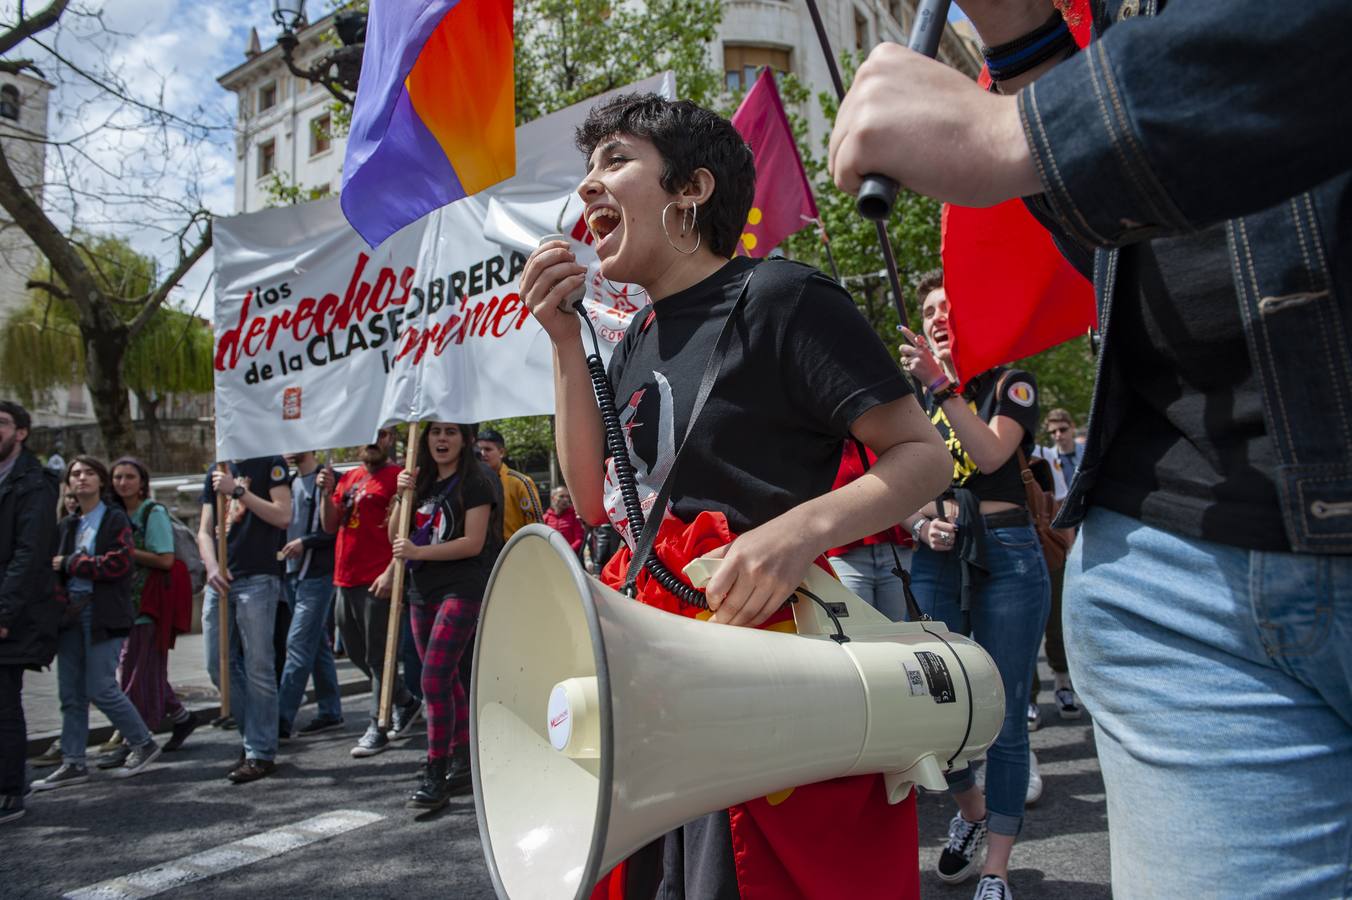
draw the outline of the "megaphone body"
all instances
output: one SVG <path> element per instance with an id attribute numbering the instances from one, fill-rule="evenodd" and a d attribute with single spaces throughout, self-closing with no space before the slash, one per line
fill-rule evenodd
<path id="1" fill-rule="evenodd" d="M 849 775 L 882 773 L 890 802 L 900 802 L 916 782 L 937 791 L 946 788 L 943 773 L 983 754 L 999 732 L 1004 716 L 1004 691 L 994 663 L 981 647 L 934 622 L 892 623 L 815 566 L 794 608 L 797 634 L 722 625 L 676 616 L 634 601 L 587 575 L 562 536 L 545 526 L 526 526 L 512 537 L 493 568 L 480 617 L 471 694 L 471 746 L 478 825 L 495 890 L 506 899 L 585 897 L 600 876 L 647 843 L 698 816 L 790 788 Z M 685 572 L 697 586 L 707 580 L 717 561 L 696 559 Z"/>

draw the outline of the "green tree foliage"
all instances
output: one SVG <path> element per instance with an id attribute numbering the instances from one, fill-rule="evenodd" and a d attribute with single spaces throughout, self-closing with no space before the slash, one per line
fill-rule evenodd
<path id="1" fill-rule="evenodd" d="M 521 123 L 669 69 L 675 72 L 678 96 L 710 106 L 721 89 L 721 72 L 709 64 L 708 47 L 722 18 L 721 0 L 649 0 L 639 3 L 625 3 L 614 0 L 517 0 L 515 8 L 516 92 L 517 122 Z"/>
<path id="2" fill-rule="evenodd" d="M 34 273 L 27 303 L 0 327 L 0 383 L 27 403 L 37 405 L 46 393 L 86 379 L 86 345 L 78 327 L 78 312 L 64 295 L 64 286 L 45 263 Z M 162 308 L 131 341 L 122 360 L 123 382 L 145 403 L 172 392 L 209 392 L 212 388 L 212 333 L 204 321 L 172 308 Z M 99 288 L 110 296 L 137 297 L 153 289 L 158 280 L 154 261 L 133 251 L 126 242 L 114 236 L 80 240 L 79 253 L 95 275 Z M 122 320 L 129 322 L 140 309 L 139 303 L 125 303 L 114 307 Z"/>
<path id="3" fill-rule="evenodd" d="M 483 423 L 481 427 L 494 429 L 501 433 L 506 443 L 507 453 L 515 467 L 520 470 L 534 472 L 548 471 L 550 454 L 554 446 L 554 437 L 550 415 L 505 418 Z"/>

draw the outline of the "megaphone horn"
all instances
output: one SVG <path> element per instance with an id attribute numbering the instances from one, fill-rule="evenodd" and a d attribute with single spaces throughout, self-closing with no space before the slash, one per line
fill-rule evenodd
<path id="1" fill-rule="evenodd" d="M 794 609 L 797 635 L 721 625 L 676 616 L 634 601 L 588 576 L 560 533 L 534 524 L 516 532 L 500 555 L 490 578 L 478 626 L 471 695 L 471 747 L 476 808 L 483 846 L 494 887 L 501 898 L 585 898 L 601 875 L 647 843 L 698 816 L 793 787 L 848 775 L 883 773 L 890 802 L 903 800 L 915 782 L 941 791 L 944 770 L 963 766 L 993 743 L 1004 717 L 1004 691 L 992 659 L 978 645 L 933 623 L 892 623 L 815 566 Z M 696 585 L 705 582 L 719 561 L 698 559 L 684 570 Z M 834 642 L 835 619 L 848 640 Z"/>

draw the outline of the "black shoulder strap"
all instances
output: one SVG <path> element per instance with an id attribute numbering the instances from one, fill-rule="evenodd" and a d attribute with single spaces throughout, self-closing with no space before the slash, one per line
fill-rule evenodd
<path id="1" fill-rule="evenodd" d="M 724 322 L 714 348 L 706 365 L 682 441 L 675 454 L 670 468 L 644 523 L 626 574 L 624 590 L 631 595 L 638 576 L 651 552 L 674 484 L 681 457 L 698 418 L 716 381 L 732 337 L 738 312 L 744 304 L 750 282 L 756 271 L 754 267 L 748 274 Z"/>

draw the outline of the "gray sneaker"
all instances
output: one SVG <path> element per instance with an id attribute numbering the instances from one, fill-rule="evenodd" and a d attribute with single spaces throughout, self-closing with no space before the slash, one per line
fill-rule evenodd
<path id="1" fill-rule="evenodd" d="M 388 738 L 394 740 L 408 737 L 413 727 L 422 714 L 424 701 L 411 697 L 409 703 L 393 710 L 391 728 L 387 733 Z"/>
<path id="2" fill-rule="evenodd" d="M 349 753 L 355 758 L 362 758 L 376 755 L 387 749 L 389 745 L 389 738 L 376 722 L 372 721 L 363 735 Z"/>
<path id="3" fill-rule="evenodd" d="M 130 746 L 124 743 L 115 750 L 100 755 L 94 762 L 97 769 L 117 769 L 123 766 L 131 752 Z"/>
<path id="4" fill-rule="evenodd" d="M 55 740 L 42 754 L 29 760 L 30 765 L 35 768 L 42 768 L 60 765 L 63 760 L 63 755 L 61 749 L 59 740 Z"/>
<path id="5" fill-rule="evenodd" d="M 123 778 L 128 778 L 139 774 L 161 754 L 162 748 L 151 738 L 143 744 L 131 750 L 124 765 L 114 772 L 114 777 Z"/>
<path id="6" fill-rule="evenodd" d="M 46 791 L 80 784 L 88 782 L 90 778 L 87 767 L 81 764 L 63 763 L 50 776 L 33 782 L 31 786 L 35 791 Z"/>

